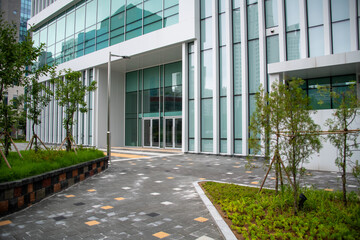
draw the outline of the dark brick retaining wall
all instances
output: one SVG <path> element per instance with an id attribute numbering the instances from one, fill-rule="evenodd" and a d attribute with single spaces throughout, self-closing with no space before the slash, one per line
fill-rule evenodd
<path id="1" fill-rule="evenodd" d="M 108 157 L 104 157 L 99 159 L 56 170 L 32 177 L 12 182 L 0 183 L 0 216 L 3 216 L 12 212 L 14 212 L 27 207 L 52 194 L 67 188 L 72 185 L 81 181 L 108 168 Z"/>

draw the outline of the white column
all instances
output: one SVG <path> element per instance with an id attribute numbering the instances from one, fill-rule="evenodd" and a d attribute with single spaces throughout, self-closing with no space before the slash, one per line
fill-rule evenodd
<path id="1" fill-rule="evenodd" d="M 308 37 L 307 24 L 306 4 L 306 0 L 300 0 L 299 3 L 300 13 L 299 18 L 300 16 L 300 58 L 307 58 L 308 56 L 308 40 L 307 42 Z"/>
<path id="2" fill-rule="evenodd" d="M 267 60 L 266 45 L 266 36 L 265 15 L 265 11 L 264 6 L 265 8 L 264 0 L 260 0 L 258 3 L 258 11 L 259 31 L 259 52 L 260 62 L 259 60 L 260 66 L 260 83 L 266 90 L 266 85 L 267 73 L 266 68 L 267 70 L 267 63 L 266 58 Z"/>
<path id="3" fill-rule="evenodd" d="M 242 84 L 242 154 L 248 154 L 248 142 L 247 144 L 248 138 L 248 111 L 249 113 L 248 104 L 248 64 L 247 31 L 247 8 L 246 1 L 242 1 L 240 9 L 241 15 L 241 50 Z"/>
<path id="4" fill-rule="evenodd" d="M 358 48 L 358 28 L 357 24 L 358 20 L 357 13 L 357 5 L 356 0 L 351 0 L 349 1 L 350 17 L 350 29 L 351 51 L 356 51 Z"/>
<path id="5" fill-rule="evenodd" d="M 281 62 L 286 61 L 286 44 L 285 19 L 285 10 L 284 1 L 282 0 L 278 0 L 278 10 L 279 36 L 279 61 Z"/>
<path id="6" fill-rule="evenodd" d="M 200 60 L 200 42 L 201 41 L 198 40 L 194 41 L 194 84 L 195 82 L 194 91 L 194 119 L 195 123 L 194 128 L 194 152 L 199 153 L 201 148 L 201 127 L 201 112 L 200 114 L 201 97 L 200 90 L 201 92 L 200 77 L 200 69 L 201 65 Z"/>
<path id="7" fill-rule="evenodd" d="M 189 82 L 188 75 L 189 69 L 188 64 L 189 66 L 188 57 L 188 43 L 183 43 L 182 46 L 182 152 L 188 152 L 188 130 L 189 126 L 188 119 L 188 96 Z"/>
<path id="8" fill-rule="evenodd" d="M 330 5 L 330 1 L 328 0 L 323 0 L 323 8 L 324 30 L 324 55 L 328 55 L 332 54 L 332 43 L 331 24 Z"/>
<path id="9" fill-rule="evenodd" d="M 219 122 L 220 118 L 219 103 L 219 40 L 218 35 L 219 37 L 218 24 L 218 0 L 213 0 L 212 3 L 213 7 L 212 18 L 213 19 L 212 24 L 213 34 L 212 38 L 213 42 L 212 49 L 213 49 L 212 62 L 213 68 L 212 70 L 214 87 L 213 90 L 213 154 L 219 154 L 219 145 L 220 141 L 219 136 Z"/>
<path id="10" fill-rule="evenodd" d="M 234 82 L 233 73 L 233 53 L 232 24 L 232 1 L 226 1 L 226 14 L 225 12 L 226 20 L 226 30 L 227 36 L 226 49 L 227 57 L 226 62 L 228 63 L 226 69 L 228 78 L 227 79 L 227 154 L 232 155 L 234 152 L 234 131 L 233 118 L 234 114 L 233 107 L 233 80 Z"/>

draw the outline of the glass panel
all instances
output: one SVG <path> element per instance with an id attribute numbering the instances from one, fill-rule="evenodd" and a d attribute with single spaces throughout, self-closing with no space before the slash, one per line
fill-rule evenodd
<path id="1" fill-rule="evenodd" d="M 96 5 L 97 1 L 95 0 L 88 2 L 86 6 L 86 28 L 91 26 L 95 24 L 96 22 Z"/>
<path id="2" fill-rule="evenodd" d="M 49 46 L 54 44 L 56 39 L 55 40 L 56 32 L 56 23 L 51 23 L 53 24 L 49 25 L 48 30 L 48 38 L 47 45 Z"/>
<path id="3" fill-rule="evenodd" d="M 250 119 L 250 118 L 255 110 L 256 110 L 256 100 L 255 95 L 249 95 L 249 121 Z"/>
<path id="4" fill-rule="evenodd" d="M 92 52 L 95 51 L 95 26 L 94 26 L 87 29 L 86 28 L 85 37 L 85 53 L 83 54 L 87 54 Z"/>
<path id="5" fill-rule="evenodd" d="M 100 22 L 106 20 L 110 17 L 110 0 L 102 0 L 98 2 L 98 17 L 97 22 Z"/>
<path id="6" fill-rule="evenodd" d="M 178 86 L 174 87 L 167 87 L 164 89 L 165 93 L 165 107 L 164 111 L 167 112 L 172 112 L 181 111 L 182 109 L 182 88 L 181 86 Z"/>
<path id="7" fill-rule="evenodd" d="M 323 0 L 307 0 L 307 4 L 308 22 L 308 26 L 310 27 L 319 25 L 323 24 Z"/>
<path id="8" fill-rule="evenodd" d="M 212 14 L 212 1 L 206 0 L 201 0 L 201 19 L 203 19 L 211 16 Z"/>
<path id="9" fill-rule="evenodd" d="M 248 6 L 248 13 L 247 17 L 248 23 L 248 38 L 249 40 L 258 38 L 258 31 L 259 33 L 258 24 L 258 8 L 257 4 L 253 5 Z"/>
<path id="10" fill-rule="evenodd" d="M 247 4 L 249 5 L 255 3 L 259 2 L 257 1 L 259 0 L 247 0 Z"/>
<path id="11" fill-rule="evenodd" d="M 150 134 L 151 136 L 150 131 L 150 124 L 151 124 L 150 120 L 144 120 L 144 146 L 150 146 Z"/>
<path id="12" fill-rule="evenodd" d="M 278 35 L 274 35 L 274 36 L 267 37 L 267 62 L 268 64 L 272 63 L 279 62 L 279 37 Z"/>
<path id="13" fill-rule="evenodd" d="M 353 85 L 356 80 L 356 76 L 354 75 L 346 75 L 348 76 L 343 76 L 333 77 L 332 80 L 332 85 L 333 87 L 338 86 L 342 86 Z"/>
<path id="14" fill-rule="evenodd" d="M 151 15 L 160 11 L 162 11 L 162 4 L 163 0 L 149 0 L 145 2 L 144 3 L 144 17 Z"/>
<path id="15" fill-rule="evenodd" d="M 234 143 L 234 152 L 237 154 L 242 154 L 242 140 L 235 140 Z"/>
<path id="16" fill-rule="evenodd" d="M 144 69 L 144 90 L 149 89 L 159 88 L 159 67 L 157 66 L 158 67 L 147 68 L 149 69 Z"/>
<path id="17" fill-rule="evenodd" d="M 349 52 L 351 43 L 350 42 L 350 21 L 342 21 L 344 22 L 340 22 L 334 23 L 332 25 L 332 29 L 333 49 L 333 53 L 336 54 L 336 53 Z"/>
<path id="18" fill-rule="evenodd" d="M 287 48 L 287 60 L 292 60 L 299 59 L 300 57 L 300 31 L 295 31 L 286 34 Z"/>
<path id="19" fill-rule="evenodd" d="M 212 48 L 212 19 L 210 18 L 206 19 L 201 21 L 201 50 L 203 50 L 207 49 Z"/>
<path id="20" fill-rule="evenodd" d="M 174 7 L 164 10 L 164 18 L 167 17 L 174 15 L 179 13 L 179 6 L 174 6 Z"/>
<path id="21" fill-rule="evenodd" d="M 286 31 L 290 31 L 299 29 L 300 28 L 299 23 L 299 0 L 285 0 L 286 14 Z"/>
<path id="22" fill-rule="evenodd" d="M 219 70 L 220 72 L 220 96 L 226 96 L 227 94 L 227 61 L 226 63 L 227 56 L 226 51 L 226 47 L 221 47 L 220 50 Z"/>
<path id="23" fill-rule="evenodd" d="M 195 147 L 195 144 L 194 139 L 189 139 L 189 143 L 188 150 L 190 151 L 194 151 Z"/>
<path id="24" fill-rule="evenodd" d="M 308 32 L 309 36 L 309 55 L 310 57 L 323 56 L 324 54 L 324 30 L 323 26 L 319 26 L 317 27 L 309 28 Z"/>
<path id="25" fill-rule="evenodd" d="M 166 126 L 166 147 L 173 147 L 173 119 L 166 119 L 165 128 Z"/>
<path id="26" fill-rule="evenodd" d="M 201 134 L 202 138 L 213 138 L 213 108 L 212 99 L 202 99 L 201 102 Z"/>
<path id="27" fill-rule="evenodd" d="M 168 0 L 164 1 L 164 9 L 171 7 L 175 5 L 178 5 L 179 4 L 179 0 Z"/>
<path id="28" fill-rule="evenodd" d="M 158 137 L 160 136 L 159 133 L 159 119 L 153 119 L 152 122 L 152 146 L 155 147 L 159 147 L 160 138 Z"/>
<path id="29" fill-rule="evenodd" d="M 213 89 L 214 85 L 213 87 L 212 64 L 212 51 L 210 50 L 206 50 L 208 51 L 201 52 L 201 94 L 202 98 L 208 97 L 212 97 Z"/>
<path id="30" fill-rule="evenodd" d="M 130 119 L 126 118 L 125 121 L 126 128 L 125 129 L 125 145 L 128 146 L 136 146 L 137 142 L 137 133 L 136 135 L 137 129 L 137 120 L 135 119 Z"/>
<path id="31" fill-rule="evenodd" d="M 240 9 L 238 9 L 233 11 L 233 42 L 236 43 L 241 42 L 241 22 L 240 13 Z"/>
<path id="32" fill-rule="evenodd" d="M 142 0 L 127 0 L 127 4 L 129 7 L 129 4 L 131 8 L 131 5 L 136 5 L 142 2 Z"/>
<path id="33" fill-rule="evenodd" d="M 75 27 L 75 31 L 76 33 L 80 31 L 84 30 L 85 26 L 85 5 L 77 9 L 76 10 L 76 16 Z"/>
<path id="34" fill-rule="evenodd" d="M 138 91 L 137 90 L 137 71 L 132 72 L 126 73 L 126 92 Z"/>
<path id="35" fill-rule="evenodd" d="M 144 34 L 146 34 L 157 30 L 162 28 L 162 19 L 161 19 L 158 21 L 144 26 Z M 156 14 L 155 16 L 157 16 Z"/>
<path id="36" fill-rule="evenodd" d="M 273 27 L 278 26 L 278 13 L 277 0 L 266 0 L 265 3 L 265 10 L 266 24 L 266 28 L 270 28 Z"/>
<path id="37" fill-rule="evenodd" d="M 141 24 L 142 24 L 141 22 L 137 22 L 140 27 L 140 28 L 130 31 L 127 31 L 126 36 L 126 40 L 128 40 L 139 36 L 142 35 L 142 31 Z"/>
<path id="38" fill-rule="evenodd" d="M 227 138 L 227 98 L 225 97 L 221 97 L 220 100 L 220 138 Z"/>
<path id="39" fill-rule="evenodd" d="M 234 138 L 242 138 L 242 97 L 240 96 L 234 96 Z"/>
<path id="40" fill-rule="evenodd" d="M 175 148 L 181 148 L 182 146 L 182 119 L 175 119 Z"/>
<path id="41" fill-rule="evenodd" d="M 227 153 L 227 140 L 220 140 L 220 152 L 223 153 Z"/>
<path id="42" fill-rule="evenodd" d="M 173 63 L 165 65 L 165 86 L 174 86 L 181 85 L 182 83 L 182 62 L 175 62 L 177 63 Z"/>
<path id="43" fill-rule="evenodd" d="M 324 93 L 320 94 L 318 90 L 319 89 L 309 89 L 308 91 L 308 95 L 310 99 L 310 103 L 311 109 L 315 109 L 313 110 L 320 109 L 331 109 L 331 103 L 330 94 L 328 93 Z"/>
<path id="44" fill-rule="evenodd" d="M 47 46 L 47 27 L 46 27 L 42 29 L 40 33 L 40 43 L 45 43 Z"/>
<path id="45" fill-rule="evenodd" d="M 349 6 L 349 0 L 331 0 L 331 16 L 332 22 L 339 21 L 347 19 L 349 19 L 350 15 Z"/>
<path id="46" fill-rule="evenodd" d="M 113 15 L 117 13 L 121 12 L 125 10 L 125 0 L 111 0 L 111 15 Z"/>
<path id="47" fill-rule="evenodd" d="M 194 100 L 189 100 L 189 138 L 194 138 L 194 127 L 195 123 L 194 108 Z"/>
<path id="48" fill-rule="evenodd" d="M 169 17 L 165 18 L 164 21 L 164 27 L 167 27 L 178 23 L 179 19 L 178 13 L 177 15 L 176 15 Z"/>
<path id="49" fill-rule="evenodd" d="M 159 113 L 159 90 L 157 87 L 156 89 L 144 90 L 143 93 L 143 113 Z"/>
<path id="50" fill-rule="evenodd" d="M 219 14 L 219 46 L 223 46 L 226 45 L 227 36 L 226 31 L 226 20 L 225 16 L 226 16 L 225 14 L 221 14 L 220 16 Z"/>
<path id="51" fill-rule="evenodd" d="M 234 47 L 234 57 L 233 55 L 234 61 L 234 71 L 234 93 L 235 95 L 242 94 L 242 74 L 241 55 L 241 44 L 235 44 Z"/>
<path id="52" fill-rule="evenodd" d="M 67 14 L 66 19 L 66 37 L 68 37 L 74 34 L 75 24 L 74 26 L 75 22 L 75 13 L 73 10 L 72 12 Z"/>
<path id="53" fill-rule="evenodd" d="M 219 12 L 220 13 L 227 11 L 226 10 L 226 1 L 228 0 L 219 0 L 219 6 L 218 4 Z"/>
<path id="54" fill-rule="evenodd" d="M 253 40 L 248 42 L 249 60 L 249 93 L 254 93 L 259 91 L 260 79 L 260 68 L 259 49 L 259 40 Z"/>
<path id="55" fill-rule="evenodd" d="M 139 5 L 134 7 L 127 9 L 126 20 L 126 24 L 132 23 L 142 19 L 143 13 L 142 8 L 142 4 Z M 129 7 L 129 4 L 128 5 Z"/>
<path id="56" fill-rule="evenodd" d="M 203 139 L 201 141 L 201 151 L 204 152 L 212 152 L 213 150 L 213 140 Z"/>
<path id="57" fill-rule="evenodd" d="M 233 9 L 238 8 L 240 8 L 240 1 L 242 0 L 234 0 L 232 1 L 233 3 Z"/>
<path id="58" fill-rule="evenodd" d="M 65 17 L 62 18 L 57 20 L 56 38 L 57 43 L 58 42 L 64 39 L 65 35 Z"/>

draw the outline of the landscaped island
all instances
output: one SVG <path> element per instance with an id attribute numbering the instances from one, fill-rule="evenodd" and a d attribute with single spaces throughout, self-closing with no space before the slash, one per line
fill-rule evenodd
<path id="1" fill-rule="evenodd" d="M 344 206 L 341 192 L 327 192 L 322 190 L 306 189 L 302 189 L 307 198 L 302 209 L 294 216 L 292 193 L 290 189 L 286 189 L 280 192 L 276 195 L 275 191 L 264 189 L 260 194 L 258 188 L 245 187 L 232 184 L 227 184 L 211 182 L 206 182 L 201 184 L 211 201 L 221 209 L 223 218 L 231 220 L 231 227 L 239 239 L 360 239 L 360 202 L 358 196 L 353 192 L 348 195 L 348 201 L 347 206 Z"/>

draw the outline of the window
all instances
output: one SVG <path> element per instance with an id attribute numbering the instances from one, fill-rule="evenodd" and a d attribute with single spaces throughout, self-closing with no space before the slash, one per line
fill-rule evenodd
<path id="1" fill-rule="evenodd" d="M 349 4 L 349 0 L 331 0 L 331 10 L 332 32 L 332 49 L 334 54 L 339 53 L 346 52 L 350 51 L 350 17 Z"/>
<path id="2" fill-rule="evenodd" d="M 301 58 L 300 57 L 300 30 L 299 9 L 299 1 L 297 0 L 285 0 L 286 23 L 286 44 L 287 56 L 287 60 L 292 60 Z"/>
<path id="3" fill-rule="evenodd" d="M 308 33 L 309 53 L 309 57 L 313 57 L 320 56 L 324 55 L 324 38 L 323 15 L 323 4 L 322 6 L 323 1 L 321 0 L 308 0 L 307 3 L 307 11 L 308 17 L 307 15 L 308 27 Z"/>

